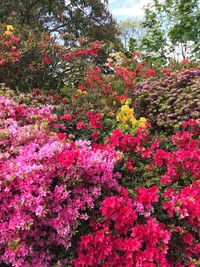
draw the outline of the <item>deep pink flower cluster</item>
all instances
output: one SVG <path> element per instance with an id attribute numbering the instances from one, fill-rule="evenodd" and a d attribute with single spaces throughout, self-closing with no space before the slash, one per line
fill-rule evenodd
<path id="1" fill-rule="evenodd" d="M 108 139 L 109 144 L 124 152 L 124 168 L 122 176 L 123 184 L 129 188 L 134 197 L 134 207 L 136 212 L 146 218 L 154 218 L 162 222 L 171 233 L 171 237 L 167 254 L 170 266 L 198 266 L 200 262 L 200 247 L 199 243 L 200 235 L 200 211 L 199 207 L 200 201 L 200 140 L 199 136 L 200 130 L 200 121 L 192 119 L 183 123 L 182 130 L 177 132 L 172 136 L 168 138 L 164 137 L 157 139 L 150 136 L 147 129 L 143 130 L 139 129 L 135 136 L 124 134 L 119 130 L 114 130 L 111 137 Z M 124 182 L 124 174 L 129 177 Z M 133 166 L 133 171 L 130 167 L 130 161 Z M 149 184 L 155 186 L 148 188 Z M 140 175 L 138 178 L 138 171 Z"/>
<path id="2" fill-rule="evenodd" d="M 144 216 L 149 217 L 151 213 L 152 209 L 152 204 L 158 202 L 159 197 L 158 194 L 158 190 L 157 186 L 154 186 L 148 189 L 146 188 L 137 187 L 135 190 L 136 190 L 136 200 L 134 204 L 135 204 L 137 212 L 139 212 L 139 214 L 146 215 Z"/>
<path id="3" fill-rule="evenodd" d="M 103 216 L 103 220 L 95 225 L 94 226 L 93 233 L 81 237 L 78 248 L 78 257 L 73 261 L 74 266 L 91 266 L 95 267 L 100 265 L 104 267 L 115 266 L 123 267 L 121 266 L 131 267 L 135 266 L 140 267 L 152 267 L 158 265 L 165 267 L 170 266 L 166 258 L 171 234 L 165 229 L 164 225 L 152 218 L 147 219 L 143 218 L 143 221 L 139 221 L 132 201 L 124 188 L 122 191 L 122 196 L 115 196 L 106 198 L 103 202 L 101 208 L 100 207 Z"/>
<path id="4" fill-rule="evenodd" d="M 54 120 L 55 115 L 52 112 L 52 106 L 48 106 L 37 108 L 28 107 L 25 105 L 21 105 L 6 97 L 0 97 L 0 167 L 1 171 L 0 182 L 0 262 L 2 261 L 17 267 L 35 266 L 39 267 L 52 266 L 53 259 L 55 262 L 54 248 L 63 246 L 66 250 L 71 245 L 71 238 L 79 222 L 88 218 L 87 211 L 93 208 L 95 204 L 95 200 L 101 195 L 101 191 L 118 190 L 117 175 L 114 175 L 113 167 L 121 154 L 110 148 L 97 148 L 93 149 L 89 142 L 79 140 L 75 142 L 67 142 L 66 138 L 61 138 L 57 133 L 51 132 L 48 127 L 48 120 Z"/>

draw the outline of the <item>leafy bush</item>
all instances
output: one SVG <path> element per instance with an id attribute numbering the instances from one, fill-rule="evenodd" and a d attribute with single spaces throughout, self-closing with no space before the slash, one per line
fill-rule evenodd
<path id="1" fill-rule="evenodd" d="M 110 148 L 92 148 L 89 142 L 85 141 L 68 142 L 64 135 L 51 132 L 48 127 L 48 120 L 53 120 L 57 116 L 52 113 L 53 106 L 49 105 L 36 108 L 15 102 L 11 98 L 0 96 L 0 146 L 1 150 L 0 159 L 1 178 L 0 183 L 0 215 L 1 219 L 0 236 L 0 261 L 15 266 L 50 266 L 65 255 L 67 249 L 71 244 L 71 239 L 81 221 L 87 220 L 88 214 L 97 204 L 97 200 L 103 192 L 111 192 L 119 189 L 117 180 L 118 174 L 114 174 L 114 164 L 119 158 L 121 154 Z"/>
<path id="2" fill-rule="evenodd" d="M 49 90 L 53 89 L 59 91 L 59 89 L 63 87 L 65 83 L 72 87 L 77 85 L 83 77 L 83 72 L 87 69 L 87 65 L 92 63 L 100 53 L 101 45 L 99 41 L 90 42 L 85 38 L 80 38 L 74 47 L 65 47 L 64 45 L 58 44 L 54 38 L 45 33 L 39 35 L 30 32 L 28 36 L 24 36 L 19 34 L 15 34 L 13 27 L 9 24 L 8 26 L 12 27 L 10 31 L 1 32 L 0 41 L 0 81 L 15 90 L 22 91 L 29 91 L 34 88 L 44 89 Z"/>
<path id="3" fill-rule="evenodd" d="M 131 194 L 137 210 L 140 215 L 151 216 L 158 221 L 163 223 L 171 234 L 171 239 L 169 243 L 169 249 L 167 253 L 167 258 L 169 261 L 169 266 L 175 266 L 171 263 L 179 262 L 183 267 L 192 262 L 199 264 L 199 230 L 200 225 L 198 220 L 199 214 L 200 186 L 199 182 L 200 174 L 200 140 L 199 136 L 200 130 L 200 121 L 192 119 L 185 123 L 184 121 L 182 130 L 167 138 L 162 136 L 151 136 L 147 128 L 142 128 L 138 129 L 135 136 L 128 134 L 124 134 L 119 130 L 115 130 L 108 141 L 110 145 L 123 152 L 124 156 L 118 167 L 122 176 L 121 183 Z M 152 188 L 157 185 L 159 199 L 152 209 L 151 206 L 151 197 L 153 197 L 153 193 L 147 194 L 148 188 Z M 176 253 L 173 249 L 176 248 Z"/>
<path id="4" fill-rule="evenodd" d="M 144 116 L 151 122 L 153 127 L 163 130 L 166 132 L 172 131 L 174 127 L 180 127 L 182 122 L 193 118 L 199 118 L 200 112 L 200 89 L 199 85 L 200 79 L 200 68 L 194 69 L 187 69 L 180 71 L 173 72 L 170 76 L 163 78 L 153 80 L 148 80 L 144 82 L 138 84 L 134 86 L 131 92 L 131 96 L 133 99 L 133 106 L 135 110 L 137 116 Z"/>

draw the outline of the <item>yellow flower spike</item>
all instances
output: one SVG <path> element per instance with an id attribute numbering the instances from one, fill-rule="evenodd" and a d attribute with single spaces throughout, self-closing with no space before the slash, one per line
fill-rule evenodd
<path id="1" fill-rule="evenodd" d="M 139 121 L 139 127 L 145 128 L 146 126 L 146 122 L 147 122 L 146 118 L 142 117 L 141 117 Z"/>
<path id="2" fill-rule="evenodd" d="M 126 112 L 127 116 L 129 116 L 131 118 L 133 115 L 133 111 L 134 110 L 130 109 Z"/>
<path id="3" fill-rule="evenodd" d="M 128 120 L 127 116 L 122 116 L 121 119 L 122 122 L 127 122 Z"/>
<path id="4" fill-rule="evenodd" d="M 117 114 L 116 119 L 118 121 L 122 120 L 121 119 L 121 115 L 119 114 Z"/>

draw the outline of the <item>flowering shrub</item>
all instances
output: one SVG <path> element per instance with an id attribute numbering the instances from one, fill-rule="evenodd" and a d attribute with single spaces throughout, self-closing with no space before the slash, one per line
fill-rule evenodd
<path id="1" fill-rule="evenodd" d="M 173 73 L 177 66 L 160 68 L 146 61 L 144 55 L 134 52 L 131 58 L 127 58 L 121 53 L 112 53 L 106 65 L 111 69 L 102 68 L 92 63 L 100 61 L 101 44 L 97 41 L 88 44 L 87 38 L 80 39 L 73 48 L 66 48 L 45 34 L 37 38 L 31 32 L 29 36 L 16 35 L 13 26 L 8 24 L 0 37 L 0 265 L 5 263 L 14 267 L 26 267 L 33 266 L 42 267 L 91 266 L 181 267 L 186 266 L 195 267 L 200 265 L 200 181 L 200 163 L 199 78 L 200 72 L 199 68 L 190 69 L 188 60 L 181 61 L 182 69 Z M 12 86 L 12 92 L 6 85 Z"/>
<path id="2" fill-rule="evenodd" d="M 146 119 L 143 117 L 138 120 L 135 118 L 133 109 L 129 107 L 129 105 L 131 101 L 131 99 L 127 99 L 118 112 L 117 115 L 116 119 L 120 122 L 118 126 L 118 128 L 122 130 L 124 132 L 129 132 L 134 135 L 138 127 L 146 127 Z"/>
<path id="3" fill-rule="evenodd" d="M 64 46 L 59 44 L 51 37 L 47 34 L 40 34 L 40 36 L 30 33 L 28 37 L 21 35 L 16 35 L 12 25 L 7 25 L 7 31 L 3 32 L 0 36 L 0 82 L 5 83 L 14 90 L 23 91 L 29 91 L 33 88 L 50 89 L 58 90 L 63 87 L 67 81 L 68 86 L 73 86 L 80 82 L 83 76 L 83 72 L 87 69 L 87 65 L 92 63 L 100 53 L 101 49 L 101 45 L 99 41 L 90 42 L 85 40 L 79 39 L 75 47 L 67 48 Z"/>
<path id="4" fill-rule="evenodd" d="M 1 96 L 0 101 L 0 145 L 1 149 L 0 158 L 1 179 L 0 184 L 0 215 L 1 219 L 0 236 L 0 260 L 13 266 L 52 266 L 71 244 L 71 238 L 80 222 L 88 218 L 88 211 L 95 207 L 95 202 L 102 193 L 118 189 L 117 176 L 113 171 L 114 165 L 121 155 L 111 148 L 92 148 L 89 142 L 85 141 L 68 142 L 65 136 L 50 132 L 48 126 L 48 120 L 52 120 L 55 116 L 52 112 L 52 106 L 42 106 L 38 108 L 29 107 L 24 104 L 19 104 L 10 98 Z M 60 253 L 55 252 L 59 248 Z"/>
<path id="5" fill-rule="evenodd" d="M 134 203 L 137 213 L 146 217 L 153 216 L 156 220 L 165 224 L 166 228 L 171 234 L 171 240 L 169 243 L 169 249 L 167 255 L 169 262 L 169 266 L 176 266 L 171 263 L 177 263 L 177 266 L 198 266 L 199 262 L 199 225 L 199 189 L 200 167 L 200 141 L 199 137 L 200 129 L 200 121 L 191 119 L 187 122 L 183 123 L 182 131 L 177 131 L 172 137 L 153 137 L 149 134 L 148 127 L 144 129 L 140 128 L 136 131 L 136 135 L 124 134 L 119 130 L 114 130 L 112 136 L 108 139 L 109 144 L 120 150 L 124 153 L 123 161 L 119 165 L 122 175 L 121 183 L 127 188 L 135 200 Z M 152 210 L 152 202 L 156 204 Z"/>
<path id="6" fill-rule="evenodd" d="M 122 190 L 122 196 L 115 196 L 107 198 L 104 200 L 100 208 L 102 213 L 103 220 L 93 226 L 93 233 L 81 237 L 78 249 L 78 256 L 76 260 L 74 260 L 74 266 L 96 266 L 100 265 L 105 267 L 112 266 L 124 266 L 128 267 L 137 266 L 155 266 L 157 263 L 164 267 L 171 266 L 166 258 L 167 254 L 169 241 L 171 236 L 170 232 L 166 230 L 165 226 L 152 218 L 141 218 L 139 219 L 132 201 L 125 190 Z"/>
<path id="7" fill-rule="evenodd" d="M 138 117 L 143 116 L 147 118 L 151 122 L 154 127 L 170 132 L 175 127 L 180 127 L 183 121 L 188 120 L 192 118 L 199 118 L 200 113 L 200 109 L 199 94 L 200 94 L 199 83 L 200 69 L 188 69 L 180 71 L 174 72 L 169 77 L 157 79 L 153 81 L 146 81 L 142 83 L 139 83 L 132 89 L 131 94 L 133 101 L 133 106 Z"/>

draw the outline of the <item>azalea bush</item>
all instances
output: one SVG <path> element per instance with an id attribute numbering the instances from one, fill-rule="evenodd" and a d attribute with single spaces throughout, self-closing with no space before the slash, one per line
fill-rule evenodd
<path id="1" fill-rule="evenodd" d="M 5 84 L 14 90 L 23 91 L 29 91 L 34 88 L 38 88 L 42 90 L 51 90 L 53 89 L 58 91 L 66 84 L 71 87 L 75 86 L 82 80 L 83 72 L 87 69 L 87 65 L 92 63 L 100 54 L 102 46 L 98 40 L 93 42 L 85 38 L 79 38 L 75 46 L 71 47 L 67 47 L 57 42 L 56 39 L 45 33 L 38 34 L 30 32 L 28 36 L 21 34 L 15 33 L 15 29 L 10 25 L 6 25 L 8 30 L 4 31 L 1 29 L 2 34 L 0 36 L 0 75 L 1 77 L 0 82 L 7 83 Z"/>
<path id="2" fill-rule="evenodd" d="M 71 239 L 81 221 L 87 220 L 89 212 L 98 204 L 96 202 L 103 192 L 108 194 L 119 189 L 117 180 L 120 176 L 114 172 L 114 163 L 123 156 L 111 148 L 93 148 L 88 141 L 69 142 L 64 135 L 50 131 L 48 127 L 48 120 L 53 120 L 56 115 L 52 114 L 52 106 L 40 106 L 40 108 L 29 107 L 24 104 L 19 104 L 10 98 L 1 96 L 0 101 L 0 145 L 1 149 L 0 158 L 1 177 L 0 186 L 0 215 L 1 219 L 0 236 L 0 261 L 15 266 L 50 266 L 62 257 L 71 244 Z"/>
<path id="3" fill-rule="evenodd" d="M 157 79 L 153 81 L 149 80 L 138 84 L 131 90 L 131 94 L 133 99 L 133 107 L 135 108 L 137 116 L 143 116 L 147 118 L 152 124 L 155 129 L 159 129 L 168 132 L 173 131 L 174 127 L 180 127 L 182 122 L 193 118 L 199 118 L 200 112 L 200 91 L 199 87 L 200 73 L 200 68 L 192 68 L 174 72 L 168 77 Z"/>
<path id="4" fill-rule="evenodd" d="M 171 235 L 169 231 L 167 231 L 165 226 L 152 218 L 143 218 L 137 215 L 136 208 L 132 200 L 127 194 L 126 190 L 122 190 L 122 196 L 115 196 L 107 198 L 103 201 L 100 209 L 103 217 L 101 221 L 96 223 L 91 223 L 93 230 L 91 233 L 85 236 L 81 237 L 78 248 L 78 257 L 73 262 L 74 266 L 98 266 L 98 265 L 106 267 L 111 266 L 125 266 L 129 267 L 136 266 L 155 266 L 155 264 L 160 264 L 163 266 L 170 266 L 166 258 L 169 240 Z M 152 202 L 150 205 L 157 201 L 158 198 L 155 191 L 155 199 L 152 198 Z"/>
<path id="5" fill-rule="evenodd" d="M 105 114 L 89 109 L 86 115 L 87 121 L 77 123 L 75 135 L 85 127 L 85 140 L 90 138 L 90 131 L 97 131 L 102 137 L 99 141 L 93 133 L 93 144 L 86 140 L 71 141 L 70 133 L 66 127 L 72 123 L 73 113 L 56 114 L 53 111 L 59 108 L 61 100 L 64 109 L 63 99 L 49 95 L 49 105 L 44 105 L 46 96 L 37 91 L 27 94 L 14 95 L 12 90 L 2 87 L 0 100 L 1 108 L 0 140 L 1 152 L 0 156 L 1 178 L 0 190 L 1 220 L 1 237 L 0 242 L 1 262 L 16 266 L 68 266 L 151 266 L 160 263 L 164 266 L 199 266 L 199 208 L 200 194 L 199 190 L 200 166 L 199 120 L 192 119 L 182 124 L 182 129 L 171 136 L 153 135 L 148 121 L 138 120 L 136 129 L 132 132 L 132 127 L 136 125 L 133 109 L 129 108 L 130 100 L 120 98 L 118 111 L 113 115 L 113 125 L 105 137 L 102 134 Z"/>
<path id="6" fill-rule="evenodd" d="M 120 166 L 122 177 L 120 183 L 127 188 L 130 194 L 123 188 L 120 195 L 105 198 L 100 208 L 102 217 L 96 217 L 90 224 L 90 229 L 88 234 L 80 238 L 78 245 L 77 257 L 73 262 L 74 266 L 154 266 L 159 263 L 162 266 L 199 266 L 200 249 L 199 242 L 200 235 L 199 234 L 200 226 L 199 219 L 200 211 L 199 207 L 200 195 L 200 185 L 199 181 L 200 175 L 200 145 L 199 140 L 200 126 L 200 122 L 196 120 L 191 120 L 183 124 L 183 132 L 178 132 L 169 139 L 157 140 L 152 140 L 149 135 L 148 128 L 137 130 L 136 137 L 129 134 L 124 134 L 119 130 L 115 130 L 108 143 L 123 152 L 124 156 Z"/>
<path id="7" fill-rule="evenodd" d="M 156 266 L 167 267 L 200 266 L 200 182 L 200 153 L 199 86 L 200 68 L 192 66 L 186 58 L 177 65 L 174 61 L 168 66 L 161 66 L 147 60 L 146 56 L 138 52 L 133 53 L 129 58 L 120 52 L 110 54 L 106 64 L 102 65 L 102 45 L 99 41 L 91 42 L 86 38 L 80 38 L 72 47 L 67 47 L 46 34 L 32 33 L 26 35 L 16 32 L 11 24 L 1 29 L 0 42 L 0 264 L 16 267 L 27 267 L 31 266 L 44 267 L 83 267 L 140 266 L 151 267 Z"/>

